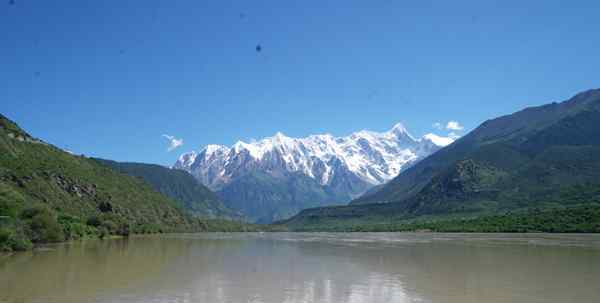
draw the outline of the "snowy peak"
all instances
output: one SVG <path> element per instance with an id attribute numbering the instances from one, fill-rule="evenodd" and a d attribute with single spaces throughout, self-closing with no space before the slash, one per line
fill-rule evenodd
<path id="1" fill-rule="evenodd" d="M 292 138 L 285 136 L 282 132 L 278 132 L 271 137 L 268 137 L 256 142 L 248 143 L 242 141 L 238 141 L 233 145 L 232 150 L 237 153 L 246 152 L 254 158 L 259 160 L 263 158 L 266 154 L 275 150 L 283 150 L 292 149 L 296 147 L 297 143 L 297 139 Z"/>
<path id="2" fill-rule="evenodd" d="M 272 136 L 250 143 L 239 141 L 230 148 L 222 145 L 208 145 L 198 153 L 194 152 L 183 154 L 175 164 L 174 168 L 186 170 L 193 174 L 202 183 L 216 190 L 221 188 L 237 178 L 251 172 L 260 172 L 275 175 L 284 175 L 290 173 L 301 173 L 314 179 L 324 186 L 346 186 L 350 188 L 365 188 L 343 182 L 362 182 L 369 186 L 377 185 L 388 181 L 410 165 L 434 152 L 442 146 L 449 144 L 450 138 L 443 138 L 430 134 L 420 139 L 414 139 L 402 123 L 397 123 L 388 131 L 382 133 L 365 130 L 359 131 L 345 137 L 335 137 L 329 134 L 314 135 L 304 138 L 292 138 L 278 132 Z"/>
<path id="3" fill-rule="evenodd" d="M 390 132 L 397 133 L 407 133 L 407 130 L 402 123 L 399 122 L 394 125 L 390 131 Z"/>
<path id="4" fill-rule="evenodd" d="M 186 153 L 181 155 L 178 159 L 174 166 L 174 168 L 182 169 L 185 168 L 189 167 L 194 163 L 196 159 L 198 154 L 196 152 L 192 151 L 193 152 Z"/>
<path id="5" fill-rule="evenodd" d="M 457 137 L 442 137 L 432 133 L 429 133 L 423 136 L 423 140 L 427 140 L 438 146 L 442 146 L 443 147 L 448 145 L 454 142 Z"/>
<path id="6" fill-rule="evenodd" d="M 398 138 L 408 138 L 414 141 L 415 140 L 414 137 L 412 137 L 408 131 L 404 126 L 402 123 L 396 123 L 388 132 L 389 134 L 393 134 L 394 135 Z"/>
<path id="7" fill-rule="evenodd" d="M 225 146 L 221 145 L 210 144 L 208 145 L 201 151 L 208 155 L 211 155 L 215 153 L 219 153 L 228 152 L 229 150 L 229 148 Z"/>

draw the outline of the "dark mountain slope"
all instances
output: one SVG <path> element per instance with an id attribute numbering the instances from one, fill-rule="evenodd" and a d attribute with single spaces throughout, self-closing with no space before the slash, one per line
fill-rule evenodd
<path id="1" fill-rule="evenodd" d="M 317 183 L 314 179 L 298 173 L 283 174 L 276 177 L 266 173 L 254 172 L 242 176 L 225 187 L 217 193 L 223 200 L 227 206 L 233 209 L 239 209 L 254 222 L 263 223 L 268 223 L 290 217 L 305 208 L 320 206 L 334 203 L 331 201 L 342 201 L 349 198 L 337 196 L 326 188 Z"/>
<path id="2" fill-rule="evenodd" d="M 232 219 L 239 220 L 244 219 L 242 215 L 226 207 L 216 194 L 205 186 L 201 184 L 191 175 L 185 171 L 172 169 L 158 165 L 139 163 L 127 163 L 101 159 L 94 159 L 102 164 L 128 175 L 141 178 L 157 191 L 177 201 L 183 209 L 195 216 L 205 218 L 213 218 Z"/>
<path id="3" fill-rule="evenodd" d="M 579 94 L 566 102 L 525 109 L 514 114 L 487 121 L 464 137 L 413 166 L 374 193 L 357 200 L 347 207 L 307 210 L 288 222 L 297 226 L 311 222 L 318 225 L 326 221 L 332 222 L 342 220 L 358 222 L 407 219 L 425 215 L 430 216 L 462 214 L 497 213 L 515 209 L 537 207 L 560 207 L 600 202 L 600 126 L 600 90 L 593 90 Z"/>
<path id="4" fill-rule="evenodd" d="M 490 163 L 502 169 L 511 170 L 521 167 L 525 163 L 550 146 L 571 146 L 591 145 L 599 143 L 600 128 L 593 125 L 598 125 L 598 114 L 600 106 L 600 90 L 591 90 L 579 94 L 566 102 L 550 104 L 526 109 L 513 114 L 486 121 L 476 129 L 467 135 L 408 169 L 390 182 L 376 193 L 354 200 L 352 204 L 380 203 L 401 201 L 418 193 L 433 177 L 457 161 L 470 158 Z"/>

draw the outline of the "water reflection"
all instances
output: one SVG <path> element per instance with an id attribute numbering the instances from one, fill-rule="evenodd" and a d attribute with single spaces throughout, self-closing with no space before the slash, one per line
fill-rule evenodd
<path id="1" fill-rule="evenodd" d="M 133 238 L 128 240 L 98 241 L 53 246 L 52 250 L 26 253 L 0 258 L 0 302 L 265 302 L 307 303 L 406 302 L 548 302 L 593 301 L 600 293 L 594 282 L 600 279 L 600 236 L 541 237 L 512 235 L 508 236 L 383 234 L 205 234 Z"/>

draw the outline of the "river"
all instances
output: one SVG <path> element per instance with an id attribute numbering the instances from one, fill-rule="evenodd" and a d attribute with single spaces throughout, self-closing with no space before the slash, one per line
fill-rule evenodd
<path id="1" fill-rule="evenodd" d="M 32 251 L 0 257 L 0 302 L 72 302 L 175 303 L 184 302 L 231 303 L 246 302 L 283 303 L 318 302 L 323 303 L 464 302 L 598 302 L 600 295 L 600 235 L 508 234 L 367 233 L 209 233 L 205 234 L 178 234 L 151 236 L 138 236 L 127 239 L 88 241 L 45 246 Z"/>

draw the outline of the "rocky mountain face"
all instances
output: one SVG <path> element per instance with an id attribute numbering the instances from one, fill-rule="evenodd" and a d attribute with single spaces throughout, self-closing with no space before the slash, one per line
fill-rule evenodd
<path id="1" fill-rule="evenodd" d="M 350 218 L 355 222 L 363 220 L 373 222 L 426 215 L 494 213 L 533 208 L 537 209 L 596 204 L 600 201 L 600 88 L 581 93 L 566 101 L 528 108 L 515 113 L 486 121 L 467 135 L 407 169 L 398 176 L 380 188 L 353 201 L 350 206 L 331 208 L 313 209 L 303 212 L 293 221 L 300 226 L 313 221 L 325 226 L 334 221 L 346 221 Z"/>
<path id="2" fill-rule="evenodd" d="M 248 216 L 256 221 L 269 222 L 287 217 L 306 207 L 310 207 L 343 203 L 359 196 L 374 186 L 382 184 L 390 180 L 408 167 L 441 148 L 442 143 L 427 136 L 417 139 L 410 135 L 402 124 L 396 124 L 391 130 L 381 133 L 363 130 L 344 137 L 335 137 L 329 134 L 315 135 L 304 138 L 291 138 L 279 133 L 259 141 L 248 143 L 240 141 L 230 147 L 219 145 L 209 145 L 198 152 L 191 152 L 181 155 L 173 168 L 187 171 L 197 178 L 201 183 L 216 191 L 224 200 L 228 206 L 240 209 Z M 304 186 L 291 186 L 297 182 Z M 278 184 L 277 190 L 273 184 Z"/>

